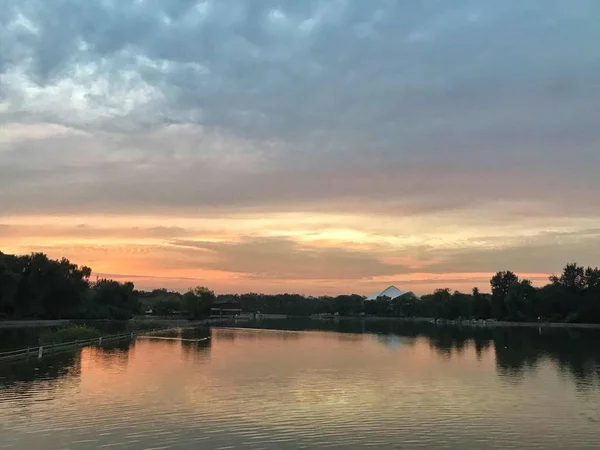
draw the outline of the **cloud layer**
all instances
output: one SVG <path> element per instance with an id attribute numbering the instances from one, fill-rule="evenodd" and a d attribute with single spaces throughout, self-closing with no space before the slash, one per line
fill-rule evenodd
<path id="1" fill-rule="evenodd" d="M 36 246 L 76 255 L 85 241 L 108 246 L 152 247 L 167 256 L 154 266 L 119 267 L 118 272 L 178 278 L 193 269 L 241 277 L 296 281 L 317 278 L 331 289 L 351 289 L 346 280 L 404 277 L 413 273 L 487 273 L 512 264 L 529 273 L 547 273 L 558 259 L 591 261 L 589 231 L 600 227 L 598 110 L 600 58 L 599 4 L 593 0 L 474 1 L 340 0 L 131 0 L 5 0 L 0 9 L 0 206 L 0 246 L 22 252 Z M 72 223 L 57 230 L 48 218 L 77 217 L 88 229 Z M 546 255 L 557 234 L 568 233 L 556 258 Z M 29 230 L 31 239 L 14 240 L 14 227 Z M 184 222 L 210 220 L 210 227 L 195 223 L 191 233 Z M 161 225 L 138 227 L 142 216 Z M 31 223 L 46 225 L 44 234 L 27 227 Z M 110 257 L 100 264 L 111 272 Z"/>

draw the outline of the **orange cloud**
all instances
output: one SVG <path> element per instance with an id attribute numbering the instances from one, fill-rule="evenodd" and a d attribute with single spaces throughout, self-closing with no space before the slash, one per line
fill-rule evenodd
<path id="1" fill-rule="evenodd" d="M 165 287 L 180 290 L 199 284 L 207 285 L 219 292 L 297 292 L 307 294 L 335 294 L 343 292 L 372 293 L 390 284 L 422 294 L 439 287 L 467 290 L 477 287 L 488 291 L 490 278 L 496 270 L 513 270 L 537 283 L 545 282 L 549 273 L 559 271 L 568 249 L 574 249 L 593 264 L 599 241 L 594 228 L 574 228 L 574 221 L 567 226 L 558 221 L 553 232 L 549 233 L 534 222 L 507 229 L 483 219 L 479 222 L 453 213 L 427 218 L 406 218 L 390 216 L 384 219 L 358 215 L 314 214 L 213 214 L 205 217 L 125 216 L 38 216 L 6 217 L 0 221 L 0 250 L 18 254 L 42 251 L 54 258 L 67 257 L 78 264 L 92 266 L 95 275 L 134 281 L 139 288 Z"/>

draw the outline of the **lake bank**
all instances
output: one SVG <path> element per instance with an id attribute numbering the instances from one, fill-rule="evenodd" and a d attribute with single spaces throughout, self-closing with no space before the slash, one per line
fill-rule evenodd
<path id="1" fill-rule="evenodd" d="M 358 317 L 354 316 L 322 317 L 300 317 L 281 315 L 264 315 L 258 320 L 289 319 L 308 319 L 318 321 L 345 320 L 384 321 L 391 321 L 415 323 L 431 323 L 437 325 L 444 325 L 472 327 L 496 327 L 513 328 L 518 327 L 592 329 L 600 329 L 600 324 L 588 323 L 540 322 L 481 321 L 467 320 L 463 321 L 449 320 L 435 320 L 431 318 L 414 317 L 414 318 L 399 317 L 365 316 Z M 207 325 L 226 322 L 235 321 L 235 318 L 211 318 L 192 321 L 186 319 L 172 318 L 138 318 L 122 322 L 135 326 L 144 326 L 148 324 L 155 324 L 161 327 L 171 328 L 178 327 L 189 327 L 199 325 Z M 22 320 L 0 321 L 0 329 L 9 328 L 56 327 L 85 322 L 90 324 L 108 322 L 118 322 L 109 320 L 86 321 L 63 319 L 59 320 Z"/>
<path id="2" fill-rule="evenodd" d="M 198 325 L 207 325 L 212 323 L 216 323 L 233 320 L 228 318 L 215 318 L 203 319 L 192 321 L 185 319 L 169 319 L 139 318 L 135 318 L 127 321 L 122 321 L 106 319 L 98 320 L 64 319 L 56 320 L 12 320 L 6 321 L 0 320 L 0 329 L 7 328 L 26 328 L 49 327 L 60 327 L 75 324 L 80 324 L 84 323 L 92 325 L 106 323 L 121 323 L 133 325 L 137 325 L 156 324 L 162 327 L 188 327 Z"/>
<path id="3" fill-rule="evenodd" d="M 430 323 L 438 325 L 449 325 L 475 327 L 503 327 L 507 328 L 522 327 L 537 328 L 541 327 L 546 328 L 572 328 L 595 329 L 600 329 L 600 324 L 588 323 L 545 322 L 521 322 L 499 321 L 478 321 L 466 320 L 462 321 L 454 320 L 437 320 L 430 318 L 421 318 L 417 317 L 413 318 L 391 317 L 366 316 L 359 319 L 368 320 L 386 320 L 417 323 Z M 344 320 L 351 319 L 358 319 L 355 317 L 349 317 L 345 316 L 339 318 Z M 328 320 L 326 319 L 314 319 L 317 320 Z"/>
<path id="4" fill-rule="evenodd" d="M 6 321 L 4 320 L 0 320 L 0 329 L 5 328 L 15 328 L 38 327 L 47 327 L 66 326 L 72 323 L 72 321 L 68 319 L 63 319 L 59 320 L 10 320 Z"/>

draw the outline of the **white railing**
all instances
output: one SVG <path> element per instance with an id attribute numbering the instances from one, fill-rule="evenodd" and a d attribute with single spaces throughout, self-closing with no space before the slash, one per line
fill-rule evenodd
<path id="1" fill-rule="evenodd" d="M 44 355 L 57 353 L 66 350 L 93 345 L 101 345 L 105 342 L 118 341 L 122 339 L 133 339 L 138 334 L 149 335 L 158 332 L 162 332 L 174 329 L 179 329 L 194 328 L 197 326 L 192 325 L 188 327 L 158 328 L 143 330 L 139 330 L 118 334 L 83 340 L 77 340 L 60 343 L 48 343 L 6 352 L 0 352 L 0 361 L 13 360 L 34 357 L 41 359 Z M 204 323 L 211 323 L 210 319 L 201 322 Z"/>
<path id="2" fill-rule="evenodd" d="M 134 332 L 130 332 L 120 334 L 103 336 L 96 338 L 58 343 L 54 343 L 40 344 L 39 346 L 29 347 L 11 351 L 4 352 L 0 352 L 0 361 L 25 358 L 34 357 L 40 359 L 46 354 L 52 354 L 71 349 L 94 345 L 100 345 L 104 342 L 118 341 L 122 339 L 133 339 L 137 333 Z M 154 330 L 149 330 L 149 332 L 156 331 Z"/>

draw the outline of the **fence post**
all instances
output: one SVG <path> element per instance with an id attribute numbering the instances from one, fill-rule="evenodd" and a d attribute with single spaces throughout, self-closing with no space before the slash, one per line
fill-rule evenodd
<path id="1" fill-rule="evenodd" d="M 30 348 L 28 345 L 27 350 L 26 356 L 27 358 L 28 359 L 30 355 Z"/>
<path id="2" fill-rule="evenodd" d="M 102 343 L 102 337 L 99 337 L 98 344 L 101 345 Z"/>
<path id="3" fill-rule="evenodd" d="M 41 359 L 43 355 L 43 346 L 40 346 L 38 350 L 38 359 Z"/>

